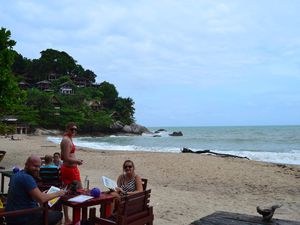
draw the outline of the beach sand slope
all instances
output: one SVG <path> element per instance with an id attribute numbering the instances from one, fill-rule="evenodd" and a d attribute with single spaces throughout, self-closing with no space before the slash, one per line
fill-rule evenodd
<path id="1" fill-rule="evenodd" d="M 154 207 L 155 220 L 153 224 L 160 225 L 184 225 L 219 210 L 253 215 L 257 215 L 256 206 L 266 206 L 276 204 L 282 204 L 281 208 L 277 209 L 274 218 L 286 219 L 300 221 L 300 166 L 292 166 L 266 163 L 234 158 L 226 158 L 197 154 L 135 152 L 90 150 L 78 147 L 77 152 L 77 157 L 85 161 L 80 167 L 82 180 L 88 174 L 90 181 L 90 187 L 100 187 L 101 190 L 106 191 L 101 181 L 102 174 L 115 180 L 122 171 L 122 163 L 127 159 L 133 160 L 136 167 L 136 173 L 143 177 L 148 179 L 148 188 L 152 189 L 151 203 Z M 46 136 L 18 136 L 21 140 L 15 141 L 0 136 L 0 149 L 7 152 L 0 165 L 10 170 L 15 164 L 23 168 L 26 158 L 33 153 L 42 156 L 60 151 L 59 145 L 47 141 Z M 8 179 L 6 179 L 6 191 Z"/>

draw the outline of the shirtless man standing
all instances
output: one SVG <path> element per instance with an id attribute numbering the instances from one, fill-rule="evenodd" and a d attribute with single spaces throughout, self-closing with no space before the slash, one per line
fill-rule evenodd
<path id="1" fill-rule="evenodd" d="M 80 166 L 83 162 L 83 160 L 77 159 L 75 153 L 75 146 L 73 143 L 72 138 L 76 134 L 77 128 L 76 124 L 72 122 L 69 122 L 66 127 L 66 131 L 60 144 L 61 150 L 61 158 L 63 161 L 63 163 L 61 167 L 61 178 L 64 185 L 69 186 L 73 181 L 77 181 L 78 185 L 77 187 L 80 189 L 82 188 L 82 185 L 80 177 L 80 173 L 78 167 L 79 164 Z M 65 225 L 71 223 L 71 221 L 68 215 L 68 211 L 67 206 L 64 206 Z"/>

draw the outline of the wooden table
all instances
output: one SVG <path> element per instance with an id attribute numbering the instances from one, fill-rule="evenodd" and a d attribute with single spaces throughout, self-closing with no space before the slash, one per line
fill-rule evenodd
<path id="1" fill-rule="evenodd" d="M 87 221 L 87 208 L 91 206 L 101 205 L 101 215 L 102 217 L 106 217 L 110 216 L 110 208 L 114 197 L 111 194 L 103 192 L 101 193 L 100 197 L 90 199 L 81 203 L 68 201 L 68 199 L 72 198 L 84 193 L 83 191 L 79 191 L 79 194 L 75 195 L 66 195 L 61 198 L 61 200 L 62 204 L 71 207 L 73 210 L 72 220 L 74 225 L 80 221 L 81 220 L 85 221 L 86 219 Z"/>
<path id="2" fill-rule="evenodd" d="M 1 171 L 0 169 L 1 177 L 1 193 L 4 193 L 4 180 L 5 176 L 10 178 L 14 173 L 11 171 Z"/>
<path id="3" fill-rule="evenodd" d="M 300 222 L 288 220 L 275 219 L 274 217 L 275 216 L 276 218 L 276 213 L 274 214 L 273 219 L 269 222 L 262 221 L 262 216 L 255 216 L 243 214 L 234 213 L 219 211 L 217 212 L 216 212 L 191 223 L 190 225 L 300 225 Z"/>

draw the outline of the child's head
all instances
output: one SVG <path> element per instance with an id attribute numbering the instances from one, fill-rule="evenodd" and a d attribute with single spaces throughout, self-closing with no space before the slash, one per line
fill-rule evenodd
<path id="1" fill-rule="evenodd" d="M 53 157 L 50 155 L 46 155 L 45 158 L 45 164 L 47 165 L 52 163 L 53 161 Z"/>

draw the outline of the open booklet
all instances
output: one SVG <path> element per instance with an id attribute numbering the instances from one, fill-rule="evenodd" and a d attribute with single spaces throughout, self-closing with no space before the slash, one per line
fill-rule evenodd
<path id="1" fill-rule="evenodd" d="M 47 194 L 56 193 L 54 192 L 60 191 L 60 188 L 53 186 L 51 186 L 49 190 L 48 189 Z M 60 198 L 61 197 L 57 197 L 53 199 L 48 201 L 49 208 L 50 207 L 52 207 Z"/>
<path id="2" fill-rule="evenodd" d="M 105 187 L 109 188 L 110 189 L 115 190 L 116 186 L 117 188 L 117 183 L 113 180 L 105 176 L 102 176 L 102 181 Z"/>
<path id="3" fill-rule="evenodd" d="M 92 196 L 82 195 L 80 195 L 69 199 L 68 201 L 75 202 L 80 202 L 78 203 L 86 201 L 93 198 Z"/>

